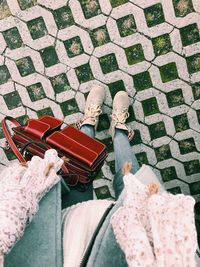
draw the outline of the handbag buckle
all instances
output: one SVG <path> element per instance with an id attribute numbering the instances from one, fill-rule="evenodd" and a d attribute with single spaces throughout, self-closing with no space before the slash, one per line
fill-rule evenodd
<path id="1" fill-rule="evenodd" d="M 8 151 L 8 150 L 12 149 L 11 148 L 9 144 L 8 141 L 5 141 L 4 145 L 4 149 Z"/>

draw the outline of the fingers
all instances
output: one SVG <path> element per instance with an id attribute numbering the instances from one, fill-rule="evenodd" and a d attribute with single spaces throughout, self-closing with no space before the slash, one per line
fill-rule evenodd
<path id="1" fill-rule="evenodd" d="M 155 183 L 151 182 L 153 183 L 151 183 L 147 185 L 149 190 L 149 194 L 152 195 L 157 193 L 159 188 L 159 185 Z"/>
<path id="2" fill-rule="evenodd" d="M 44 175 L 47 176 L 48 176 L 51 168 L 55 166 L 53 165 L 55 164 L 51 163 L 47 165 L 44 171 Z"/>
<path id="3" fill-rule="evenodd" d="M 130 171 L 132 167 L 132 163 L 130 162 L 125 162 L 122 168 L 122 171 L 124 175 L 127 175 Z"/>

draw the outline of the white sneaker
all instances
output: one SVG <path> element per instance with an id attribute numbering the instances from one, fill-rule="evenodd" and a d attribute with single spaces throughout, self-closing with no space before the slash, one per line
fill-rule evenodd
<path id="1" fill-rule="evenodd" d="M 129 100 L 127 92 L 123 91 L 119 91 L 115 96 L 113 102 L 113 110 L 111 116 L 112 120 L 111 125 L 111 134 L 113 138 L 115 133 L 115 128 L 121 129 L 127 131 L 129 140 L 133 137 L 134 133 L 125 123 L 127 119 L 129 116 L 128 110 L 129 106 Z"/>
<path id="2" fill-rule="evenodd" d="M 105 91 L 104 87 L 100 86 L 96 86 L 92 88 L 87 98 L 84 112 L 84 116 L 83 120 L 79 123 L 79 128 L 84 125 L 86 124 L 93 125 L 93 126 L 97 125 L 98 120 L 99 116 L 102 112 L 102 107 L 105 97 Z"/>

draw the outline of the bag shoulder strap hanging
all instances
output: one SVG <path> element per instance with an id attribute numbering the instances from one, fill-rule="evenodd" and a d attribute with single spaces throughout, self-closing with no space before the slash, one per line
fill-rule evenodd
<path id="1" fill-rule="evenodd" d="M 6 116 L 2 121 L 2 128 L 4 132 L 6 138 L 10 146 L 14 153 L 17 157 L 20 162 L 25 163 L 26 163 L 26 161 L 23 156 L 19 151 L 17 147 L 12 139 L 12 138 L 8 130 L 6 123 L 6 121 L 9 121 L 13 123 L 16 127 L 21 126 L 21 125 L 17 120 L 12 117 L 8 116 Z"/>

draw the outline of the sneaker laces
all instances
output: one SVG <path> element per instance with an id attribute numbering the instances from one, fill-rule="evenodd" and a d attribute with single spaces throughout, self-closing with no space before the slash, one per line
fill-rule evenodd
<path id="1" fill-rule="evenodd" d="M 117 125 L 119 123 L 123 124 L 125 123 L 127 118 L 129 117 L 129 113 L 128 113 L 127 109 L 123 109 L 125 110 L 120 111 L 122 110 L 118 111 L 116 110 L 112 113 L 111 117 L 114 123 L 114 125 Z"/>
<path id="2" fill-rule="evenodd" d="M 92 118 L 96 119 L 102 112 L 101 106 L 97 105 L 92 105 L 88 107 L 85 109 L 85 118 Z"/>

